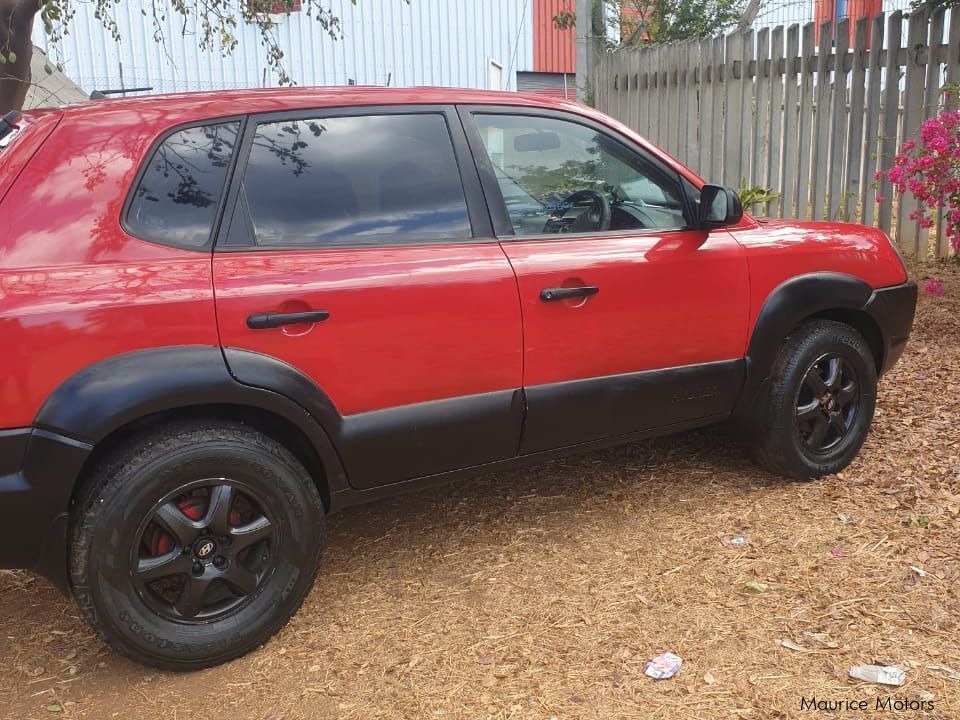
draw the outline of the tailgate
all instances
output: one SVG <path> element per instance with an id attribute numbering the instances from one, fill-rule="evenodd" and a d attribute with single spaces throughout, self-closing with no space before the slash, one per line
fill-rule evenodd
<path id="1" fill-rule="evenodd" d="M 60 121 L 63 113 L 54 109 L 24 113 L 12 121 L 13 129 L 7 128 L 5 134 L 0 139 L 0 203 L 20 173 Z"/>

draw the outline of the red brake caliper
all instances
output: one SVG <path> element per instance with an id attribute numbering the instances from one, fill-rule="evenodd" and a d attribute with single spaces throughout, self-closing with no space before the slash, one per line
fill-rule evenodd
<path id="1" fill-rule="evenodd" d="M 177 506 L 188 518 L 195 521 L 201 519 L 205 512 L 207 503 L 204 497 L 196 496 L 190 496 L 178 502 Z M 148 545 L 153 556 L 160 556 L 166 554 L 174 547 L 174 539 L 167 533 L 154 526 L 151 540 Z M 229 517 L 229 524 L 236 527 L 240 521 L 239 512 L 232 510 Z"/>
<path id="2" fill-rule="evenodd" d="M 198 520 L 203 517 L 206 504 L 204 498 L 196 496 L 192 496 L 183 499 L 176 504 L 186 516 L 192 520 Z M 153 556 L 160 556 L 165 554 L 173 548 L 174 544 L 173 538 L 167 533 L 154 526 L 155 530 L 152 535 L 151 541 L 148 545 Z"/>

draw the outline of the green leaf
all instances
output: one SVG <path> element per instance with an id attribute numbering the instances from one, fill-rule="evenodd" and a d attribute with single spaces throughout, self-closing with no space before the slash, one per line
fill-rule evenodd
<path id="1" fill-rule="evenodd" d="M 756 593 L 764 593 L 767 589 L 767 585 L 759 581 L 754 580 L 744 583 L 743 587 L 744 591 Z"/>
<path id="2" fill-rule="evenodd" d="M 63 711 L 63 708 L 58 704 L 50 704 L 45 707 L 46 711 L 52 713 L 59 713 Z"/>
<path id="3" fill-rule="evenodd" d="M 17 59 L 17 54 L 12 50 L 8 52 L 8 58 L 11 63 L 16 63 Z"/>

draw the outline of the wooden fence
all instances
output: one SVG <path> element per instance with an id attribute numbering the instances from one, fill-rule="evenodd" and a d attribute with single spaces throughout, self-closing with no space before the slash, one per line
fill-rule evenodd
<path id="1" fill-rule="evenodd" d="M 909 195 L 897 200 L 888 181 L 874 182 L 875 170 L 889 168 L 903 140 L 917 135 L 923 120 L 939 112 L 943 83 L 960 84 L 960 6 L 948 12 L 923 8 L 906 17 L 899 11 L 869 19 L 836 23 L 794 25 L 735 33 L 722 37 L 649 46 L 606 53 L 599 63 L 594 88 L 596 106 L 670 152 L 707 179 L 737 188 L 742 180 L 783 193 L 764 209 L 769 216 L 851 220 L 876 225 L 896 238 L 904 252 L 921 258 L 947 256 L 950 251 L 941 224 L 928 232 L 908 217 L 917 204 Z"/>

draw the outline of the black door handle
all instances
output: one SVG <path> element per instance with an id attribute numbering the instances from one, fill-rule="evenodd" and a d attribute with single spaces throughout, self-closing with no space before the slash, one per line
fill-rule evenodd
<path id="1" fill-rule="evenodd" d="M 599 287 L 595 286 L 584 286 L 571 288 L 563 287 L 542 289 L 540 293 L 540 299 L 545 302 L 550 302 L 573 298 L 593 296 L 599 292 Z"/>
<path id="2" fill-rule="evenodd" d="M 304 311 L 306 312 L 282 313 L 262 313 L 250 315 L 246 320 L 249 329 L 270 329 L 292 324 L 315 323 L 327 320 L 331 314 L 326 311 Z"/>

